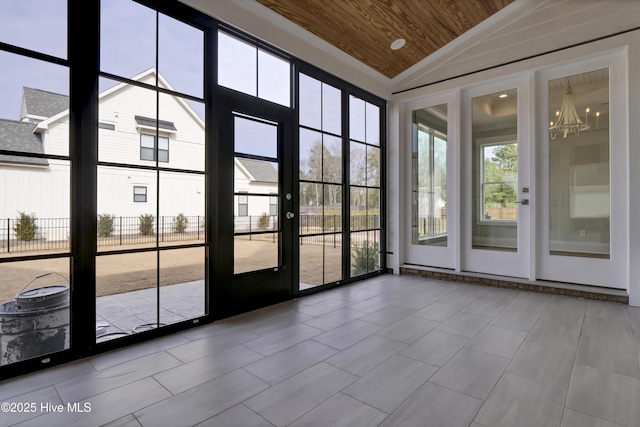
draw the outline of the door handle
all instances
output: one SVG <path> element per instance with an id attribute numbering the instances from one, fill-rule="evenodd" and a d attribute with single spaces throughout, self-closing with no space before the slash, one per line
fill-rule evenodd
<path id="1" fill-rule="evenodd" d="M 519 201 L 514 202 L 520 204 L 525 205 L 529 205 L 529 199 L 524 199 L 520 201 Z"/>
<path id="2" fill-rule="evenodd" d="M 290 219 L 294 218 L 295 214 L 292 212 L 287 212 L 286 214 L 286 218 L 289 219 Z"/>

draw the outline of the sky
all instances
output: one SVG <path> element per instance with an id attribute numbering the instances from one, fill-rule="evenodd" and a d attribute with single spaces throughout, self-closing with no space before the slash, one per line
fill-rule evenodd
<path id="1" fill-rule="evenodd" d="M 102 5 L 101 42 L 101 70 L 124 77 L 131 77 L 156 65 L 155 47 L 156 12 L 129 0 L 103 0 Z M 66 46 L 66 0 L 0 0 L 0 41 L 66 59 L 67 55 Z M 159 41 L 158 70 L 168 80 L 175 90 L 201 98 L 203 91 L 203 35 L 201 31 L 161 14 L 159 20 Z M 32 87 L 68 95 L 69 73 L 65 67 L 48 64 L 0 51 L 0 118 L 19 120 L 22 86 Z M 101 82 L 101 90 L 113 83 Z"/>

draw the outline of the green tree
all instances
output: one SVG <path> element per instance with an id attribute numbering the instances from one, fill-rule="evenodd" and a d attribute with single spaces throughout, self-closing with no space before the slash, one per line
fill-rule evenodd
<path id="1" fill-rule="evenodd" d="M 514 187 L 512 183 L 517 180 L 517 145 L 514 143 L 510 143 L 492 147 L 492 157 L 485 157 L 483 170 L 484 194 L 484 201 L 486 205 L 505 207 L 512 205 L 516 200 L 517 195 Z"/>

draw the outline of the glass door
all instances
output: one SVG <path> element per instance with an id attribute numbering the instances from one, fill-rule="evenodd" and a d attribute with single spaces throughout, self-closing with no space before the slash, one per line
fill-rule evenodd
<path id="1" fill-rule="evenodd" d="M 463 221 L 465 229 L 465 253 L 463 259 L 463 270 L 519 277 L 529 277 L 529 226 L 530 210 L 533 202 L 528 181 L 528 168 L 529 156 L 525 125 L 518 119 L 523 113 L 522 90 L 515 81 L 511 86 L 497 86 L 492 88 L 468 92 L 465 104 L 470 114 L 468 131 L 465 140 L 466 170 L 464 200 L 468 202 Z"/>
<path id="2" fill-rule="evenodd" d="M 411 185 L 407 186 L 406 193 L 411 201 L 411 210 L 405 213 L 405 220 L 412 225 L 406 234 L 407 262 L 411 264 L 434 266 L 453 269 L 457 267 L 458 260 L 457 251 L 459 247 L 457 240 L 458 234 L 457 227 L 458 205 L 455 201 L 458 195 L 456 171 L 454 149 L 458 145 L 459 133 L 456 126 L 459 121 L 449 113 L 458 109 L 458 102 L 453 96 L 435 97 L 411 105 L 412 114 L 411 133 L 411 168 L 405 171 L 405 177 Z"/>
<path id="3" fill-rule="evenodd" d="M 247 100 L 241 95 L 230 99 L 220 116 L 220 151 L 221 163 L 217 177 L 218 183 L 220 214 L 219 241 L 218 256 L 221 261 L 216 265 L 214 289 L 218 315 L 227 315 L 242 312 L 289 298 L 292 293 L 292 263 L 291 246 L 294 214 L 292 192 L 291 153 L 285 153 L 284 146 L 290 143 L 292 125 L 288 109 L 265 105 L 261 100 Z"/>
<path id="4" fill-rule="evenodd" d="M 626 169 L 627 165 L 624 130 L 627 126 L 622 104 L 625 98 L 624 86 L 611 83 L 624 81 L 623 58 L 613 54 L 596 61 L 551 69 L 541 73 L 539 83 L 541 104 L 540 111 L 542 135 L 538 156 L 545 160 L 539 180 L 541 193 L 538 259 L 539 263 L 539 278 L 543 279 L 611 287 L 624 289 L 628 280 L 626 276 L 627 260 L 621 253 L 625 253 L 628 244 L 626 196 L 627 186 Z"/>

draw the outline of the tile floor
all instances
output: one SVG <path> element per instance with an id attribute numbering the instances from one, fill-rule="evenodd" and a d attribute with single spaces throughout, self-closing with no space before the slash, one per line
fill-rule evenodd
<path id="1" fill-rule="evenodd" d="M 346 426 L 525 427 L 530 426 L 601 427 L 640 426 L 640 308 L 564 297 L 443 282 L 405 276 L 385 276 L 305 297 L 141 344 L 0 383 L 0 401 L 38 404 L 35 413 L 0 413 L 0 426 L 158 426 L 167 427 L 192 426 Z M 90 403 L 91 412 L 46 412 L 46 404 Z"/>

